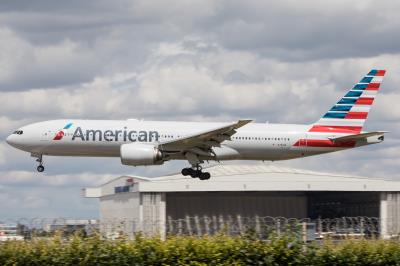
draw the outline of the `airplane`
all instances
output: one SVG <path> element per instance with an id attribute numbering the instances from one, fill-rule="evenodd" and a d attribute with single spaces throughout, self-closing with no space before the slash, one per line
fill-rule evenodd
<path id="1" fill-rule="evenodd" d="M 135 166 L 160 165 L 169 160 L 187 160 L 191 166 L 181 170 L 182 175 L 205 180 L 210 179 L 210 173 L 201 171 L 204 161 L 249 160 L 272 161 L 293 159 L 333 152 L 383 142 L 386 131 L 363 132 L 362 129 L 386 71 L 373 69 L 365 76 L 351 89 L 326 113 L 315 123 L 305 125 L 293 124 L 256 123 L 249 119 L 243 119 L 231 123 L 201 122 L 147 121 L 134 119 L 122 120 L 53 120 L 31 124 L 18 129 L 6 139 L 7 143 L 16 148 L 31 153 L 38 163 L 37 171 L 44 172 L 43 155 L 59 156 L 121 157 L 121 164 Z"/>

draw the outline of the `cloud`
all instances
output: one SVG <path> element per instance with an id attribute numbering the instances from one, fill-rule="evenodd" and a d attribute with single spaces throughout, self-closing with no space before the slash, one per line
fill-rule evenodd
<path id="1" fill-rule="evenodd" d="M 0 172 L 0 176 L 2 177 L 2 182 L 3 186 L 15 186 L 13 185 L 32 187 L 59 187 L 80 186 L 95 186 L 104 183 L 109 180 L 116 177 L 109 174 L 96 174 L 88 172 L 86 173 L 72 174 L 56 175 L 42 174 L 32 171 L 8 171 L 6 172 Z"/>
<path id="2" fill-rule="evenodd" d="M 265 3 L 257 1 L 234 1 L 227 5 L 221 12 L 225 16 L 220 16 L 212 27 L 218 42 L 231 49 L 248 50 L 257 51 L 265 56 L 287 60 L 311 60 L 325 58 L 334 58 L 374 56 L 383 53 L 398 53 L 398 44 L 399 38 L 389 41 L 391 34 L 398 36 L 394 31 L 399 22 L 396 18 L 392 3 L 386 2 L 377 10 L 373 2 L 365 1 L 356 1 L 350 5 L 345 1 L 338 1 L 327 3 L 316 3 L 312 1 L 305 1 L 300 3 L 293 1 L 281 1 L 273 3 Z M 375 21 L 380 21 L 379 26 Z"/>
<path id="3" fill-rule="evenodd" d="M 26 221 L 31 222 L 33 218 L 37 219 L 62 217 L 69 218 L 90 218 L 98 216 L 98 204 L 95 199 L 89 200 L 82 197 L 80 189 L 76 188 L 70 188 L 36 187 L 32 188 L 26 187 L 18 187 L 5 190 L 0 192 L 0 222 L 7 222 Z"/>
<path id="4" fill-rule="evenodd" d="M 373 66 L 389 65 L 388 74 L 393 69 L 393 74 L 388 76 L 388 85 L 383 84 L 383 95 L 390 91 L 390 97 L 382 96 L 384 105 L 386 101 L 395 101 L 400 95 L 390 85 L 398 82 L 395 64 L 400 59 L 400 55 L 383 55 L 373 58 L 324 60 L 301 63 L 294 63 L 269 60 L 251 53 L 227 50 L 217 45 L 192 38 L 181 42 L 160 44 L 149 56 L 140 70 L 132 72 L 119 72 L 110 76 L 97 76 L 93 81 L 74 86 L 62 86 L 51 89 L 35 89 L 0 93 L 0 111 L 20 120 L 28 114 L 41 120 L 61 117 L 80 118 L 129 118 L 131 115 L 144 118 L 192 117 L 200 114 L 204 117 L 224 116 L 231 120 L 250 115 L 258 119 L 283 122 L 297 123 L 316 120 L 325 111 Z M 296 112 L 289 108 L 277 108 L 284 106 L 275 104 L 283 100 L 288 107 L 295 106 Z M 383 115 L 385 122 L 397 112 L 391 108 L 392 115 Z M 304 114 L 299 117 L 298 112 Z M 18 100 L 21 104 L 15 105 Z"/>
<path id="5" fill-rule="evenodd" d="M 373 57 L 385 54 L 399 54 L 400 38 L 398 31 L 399 22 L 395 8 L 398 4 L 383 2 L 378 10 L 373 1 L 356 1 L 350 5 L 345 1 L 337 1 L 328 4 L 306 1 L 301 4 L 291 1 L 283 1 L 268 4 L 257 1 L 226 1 L 216 3 L 212 1 L 192 1 L 188 4 L 184 1 L 154 2 L 121 0 L 110 3 L 103 0 L 84 4 L 79 1 L 73 1 L 67 6 L 46 1 L 39 1 L 32 5 L 24 1 L 6 5 L 0 12 L 0 22 L 4 25 L 0 30 L 0 37 L 3 41 L 0 45 L 0 61 L 2 68 L 0 72 L 0 90 L 7 90 L 56 87 L 91 82 L 96 76 L 111 76 L 116 73 L 138 71 L 151 53 L 152 49 L 162 43 L 166 44 L 177 43 L 193 36 L 208 44 L 216 44 L 226 50 L 246 52 L 251 55 L 280 61 L 299 62 L 327 59 Z M 164 51 L 173 51 L 173 47 L 165 46 Z"/>
<path id="6" fill-rule="evenodd" d="M 41 46 L 35 46 L 26 41 L 10 30 L 4 27 L 0 29 L 0 38 L 3 40 L 0 45 L 0 90 L 5 91 L 45 87 L 54 87 L 80 83 L 91 79 L 95 68 L 99 63 L 93 53 L 89 50 L 70 40 L 66 39 L 56 44 Z"/>
<path id="7" fill-rule="evenodd" d="M 4 145 L 0 145 L 0 165 L 1 165 L 5 164 L 6 160 L 6 156 L 5 152 Z"/>
<path id="8" fill-rule="evenodd" d="M 82 197 L 81 188 L 89 186 L 94 186 L 105 182 L 115 177 L 109 174 L 101 174 L 87 173 L 58 175 L 40 174 L 33 171 L 0 171 L 1 182 L 0 195 L 0 216 L 3 219 L 7 217 L 21 218 L 46 217 L 72 217 L 70 216 L 90 217 L 97 216 L 96 205 L 98 204 L 94 201 L 89 202 Z M 92 207 L 88 210 L 86 209 L 88 204 Z M 81 209 L 81 214 L 78 213 Z"/>

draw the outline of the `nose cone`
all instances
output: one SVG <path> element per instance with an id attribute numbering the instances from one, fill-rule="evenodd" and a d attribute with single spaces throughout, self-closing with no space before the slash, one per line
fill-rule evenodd
<path id="1" fill-rule="evenodd" d="M 7 137 L 6 142 L 11 145 L 12 140 L 11 139 L 11 135 Z"/>
<path id="2" fill-rule="evenodd" d="M 15 146 L 16 142 L 15 144 L 15 136 L 11 135 L 9 135 L 6 140 L 7 143 L 12 146 Z"/>

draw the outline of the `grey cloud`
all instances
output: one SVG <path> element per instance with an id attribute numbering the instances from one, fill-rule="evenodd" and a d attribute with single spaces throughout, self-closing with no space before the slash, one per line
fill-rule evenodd
<path id="1" fill-rule="evenodd" d="M 1 221 L 8 219 L 18 219 L 25 218 L 29 219 L 36 218 L 40 219 L 45 218 L 67 217 L 80 218 L 87 218 L 98 217 L 98 203 L 96 200 L 82 198 L 81 191 L 78 187 L 70 188 L 53 188 L 44 186 L 39 188 L 24 187 L 18 186 L 16 187 L 7 187 L 2 191 L 0 193 L 0 213 Z"/>
<path id="2" fill-rule="evenodd" d="M 270 57 L 289 60 L 313 60 L 323 58 L 332 58 L 352 56 L 372 56 L 384 53 L 394 53 L 398 52 L 400 36 L 397 30 L 400 22 L 396 17 L 393 2 L 385 1 L 377 8 L 373 2 L 353 2 L 352 6 L 345 1 L 326 2 L 304 1 L 300 3 L 292 1 L 283 1 L 272 3 L 253 1 L 237 1 L 221 9 L 222 16 L 215 23 L 216 39 L 225 47 L 233 49 L 253 50 Z"/>
<path id="3" fill-rule="evenodd" d="M 368 57 L 399 52 L 400 37 L 397 29 L 400 23 L 395 12 L 396 8 L 384 1 L 377 9 L 373 2 L 360 1 L 350 6 L 345 0 L 334 3 L 297 2 L 287 1 L 266 4 L 258 1 L 230 1 L 218 3 L 210 1 L 196 1 L 189 3 L 182 1 L 155 3 L 143 1 L 92 1 L 88 2 L 74 1 L 65 4 L 48 1 L 38 1 L 33 4 L 26 1 L 15 1 L 3 4 L 0 10 L 0 22 L 13 32 L 25 46 L 14 48 L 24 51 L 21 61 L 8 59 L 3 64 L 14 65 L 14 69 L 7 78 L 0 79 L 0 89 L 5 90 L 54 87 L 89 82 L 97 76 L 108 75 L 121 71 L 130 71 L 139 69 L 157 43 L 179 41 L 188 36 L 196 36 L 208 43 L 216 42 L 222 48 L 249 52 L 271 59 L 297 61 L 352 57 Z M 75 45 L 73 51 L 61 48 L 67 41 Z M 51 52 L 51 48 L 60 48 L 58 55 Z M 42 51 L 38 56 L 37 51 Z"/>

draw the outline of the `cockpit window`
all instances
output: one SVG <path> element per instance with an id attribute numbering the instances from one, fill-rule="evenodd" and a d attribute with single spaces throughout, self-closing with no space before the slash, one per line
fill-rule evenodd
<path id="1" fill-rule="evenodd" d="M 23 133 L 23 131 L 21 130 L 16 130 L 18 131 L 14 131 L 13 134 L 22 135 Z"/>

